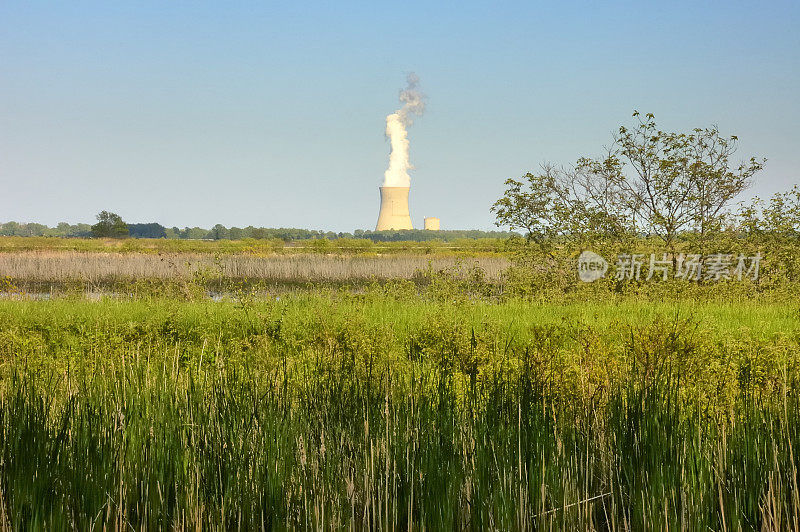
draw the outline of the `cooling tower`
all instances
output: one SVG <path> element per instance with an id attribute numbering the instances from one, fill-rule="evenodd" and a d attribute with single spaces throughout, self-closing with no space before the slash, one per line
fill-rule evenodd
<path id="1" fill-rule="evenodd" d="M 394 187 L 382 186 L 380 189 L 381 203 L 379 215 L 376 227 L 376 231 L 389 230 L 413 229 L 410 217 L 408 202 L 409 187 Z"/>
<path id="2" fill-rule="evenodd" d="M 424 220 L 424 229 L 427 230 L 437 231 L 440 230 L 440 219 L 436 217 L 425 217 Z"/>

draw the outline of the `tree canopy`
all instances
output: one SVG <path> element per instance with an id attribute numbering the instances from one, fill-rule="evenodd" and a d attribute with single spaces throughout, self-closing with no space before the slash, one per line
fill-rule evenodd
<path id="1" fill-rule="evenodd" d="M 93 236 L 99 238 L 124 238 L 130 235 L 127 225 L 118 214 L 103 210 L 97 216 L 98 222 L 90 228 Z"/>
<path id="2" fill-rule="evenodd" d="M 492 207 L 497 225 L 524 230 L 528 241 L 540 242 L 557 235 L 568 235 L 573 238 L 616 237 L 626 234 L 645 234 L 659 236 L 669 248 L 680 233 L 688 233 L 703 238 L 722 227 L 729 208 L 737 196 L 749 186 L 754 175 L 761 170 L 765 161 L 752 157 L 738 164 L 732 161 L 738 142 L 737 136 L 724 137 L 715 126 L 695 129 L 687 133 L 666 132 L 658 128 L 653 115 L 634 112 L 636 123 L 631 129 L 622 125 L 605 155 L 599 158 L 581 157 L 573 167 L 559 168 L 545 164 L 539 173 L 528 173 L 521 179 L 507 179 L 505 193 Z"/>

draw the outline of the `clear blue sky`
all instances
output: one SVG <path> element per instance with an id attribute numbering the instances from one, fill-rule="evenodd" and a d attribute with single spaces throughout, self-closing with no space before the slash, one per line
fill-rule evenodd
<path id="1" fill-rule="evenodd" d="M 0 3 L 0 221 L 90 222 L 100 209 L 114 210 L 131 222 L 159 222 L 165 225 L 290 226 L 346 231 L 373 228 L 378 212 L 378 192 L 390 149 L 383 133 L 385 115 L 395 110 L 406 72 L 415 71 L 428 98 L 428 112 L 409 129 L 412 164 L 411 213 L 417 227 L 425 216 L 440 216 L 443 228 L 492 228 L 491 203 L 502 194 L 504 180 L 536 169 L 541 162 L 572 163 L 580 155 L 599 155 L 619 125 L 630 122 L 633 109 L 654 113 L 663 128 L 682 129 L 717 124 L 723 133 L 740 136 L 740 157 L 755 155 L 770 159 L 750 194 L 769 195 L 800 181 L 800 2 L 748 2 L 510 3 L 502 4 L 405 2 L 348 4 L 144 2 L 46 2 L 6 0 Z"/>

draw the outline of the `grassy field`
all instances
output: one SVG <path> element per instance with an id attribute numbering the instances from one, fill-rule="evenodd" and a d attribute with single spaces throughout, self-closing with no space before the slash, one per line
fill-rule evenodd
<path id="1" fill-rule="evenodd" d="M 517 300 L 449 299 L 419 292 L 401 284 L 370 287 L 361 292 L 322 289 L 259 299 L 243 293 L 216 301 L 163 297 L 0 301 L 0 520 L 9 528 L 397 529 L 784 530 L 800 527 L 797 453 L 800 442 L 800 307 L 794 302 L 643 301 L 630 296 L 565 304 Z"/>
<path id="2" fill-rule="evenodd" d="M 501 239 L 461 239 L 451 242 L 434 241 L 422 242 L 403 241 L 399 242 L 374 242 L 370 240 L 341 238 L 336 240 L 320 239 L 288 242 L 273 239 L 269 240 L 246 239 L 240 240 L 216 240 L 141 239 L 135 238 L 115 239 L 0 236 L 0 253 L 31 251 L 61 251 L 156 254 L 161 253 L 227 254 L 270 255 L 276 254 L 307 253 L 364 254 L 369 255 L 398 253 L 403 254 L 434 254 L 446 256 L 477 256 L 503 254 L 506 242 Z"/>
<path id="3" fill-rule="evenodd" d="M 66 240 L 0 238 L 0 529 L 196 529 L 669 530 L 783 530 L 800 528 L 800 495 L 797 452 L 800 439 L 800 314 L 794 247 L 770 249 L 758 282 L 577 282 L 570 262 L 538 255 L 524 267 L 507 268 L 515 256 L 498 241 L 462 245 L 313 241 L 306 248 L 266 241 Z M 563 260 L 575 250 L 557 250 Z"/>

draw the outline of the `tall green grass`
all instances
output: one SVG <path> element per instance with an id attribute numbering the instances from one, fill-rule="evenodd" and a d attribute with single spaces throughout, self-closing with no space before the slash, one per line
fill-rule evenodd
<path id="1" fill-rule="evenodd" d="M 351 529 L 784 530 L 800 527 L 797 450 L 800 443 L 798 315 L 793 305 L 697 306 L 688 310 L 670 303 L 556 305 L 516 302 L 440 301 L 371 294 L 331 293 L 298 295 L 270 301 L 179 302 L 170 300 L 0 301 L 0 521 L 15 529 L 298 529 Z"/>

